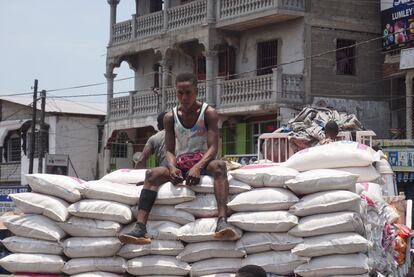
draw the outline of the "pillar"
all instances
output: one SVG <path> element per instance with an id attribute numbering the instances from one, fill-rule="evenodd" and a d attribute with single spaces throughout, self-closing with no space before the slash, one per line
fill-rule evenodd
<path id="1" fill-rule="evenodd" d="M 161 86 L 161 112 L 164 111 L 166 111 L 167 107 L 167 93 L 166 89 L 168 85 L 168 73 L 169 75 L 168 69 L 168 65 L 166 59 L 164 58 L 160 63 L 162 69 Z"/>
<path id="2" fill-rule="evenodd" d="M 104 74 L 104 75 L 107 81 L 107 120 L 109 119 L 110 115 L 110 103 L 113 98 L 114 88 L 114 80 L 117 75 L 118 74 L 110 73 L 109 73 Z"/>
<path id="3" fill-rule="evenodd" d="M 406 139 L 412 139 L 413 137 L 413 83 L 414 71 L 412 70 L 411 70 L 406 73 L 405 85 L 406 83 Z"/>
<path id="4" fill-rule="evenodd" d="M 216 0 L 207 0 L 207 24 L 213 24 L 215 21 L 215 4 Z"/>
<path id="5" fill-rule="evenodd" d="M 116 23 L 116 13 L 117 5 L 119 4 L 120 0 L 107 0 L 107 1 L 110 6 L 110 30 L 109 43 L 111 43 L 113 38 L 114 29 L 113 27 Z"/>
<path id="6" fill-rule="evenodd" d="M 216 102 L 214 90 L 214 61 L 217 54 L 216 50 L 215 52 L 210 50 L 205 52 L 206 62 L 206 102 L 211 105 L 215 106 Z"/>
<path id="7" fill-rule="evenodd" d="M 164 32 L 167 32 L 168 28 L 168 10 L 170 7 L 170 0 L 164 0 L 163 18 L 164 19 L 163 22 L 164 22 L 163 25 Z"/>

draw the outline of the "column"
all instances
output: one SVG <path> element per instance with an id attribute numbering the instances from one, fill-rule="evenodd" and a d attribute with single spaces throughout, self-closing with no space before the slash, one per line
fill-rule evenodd
<path id="1" fill-rule="evenodd" d="M 207 0 L 207 24 L 210 24 L 215 23 L 215 4 L 216 0 Z"/>
<path id="2" fill-rule="evenodd" d="M 414 71 L 411 70 L 406 73 L 406 77 L 405 81 L 406 87 L 406 139 L 412 139 L 413 137 L 413 83 Z"/>
<path id="3" fill-rule="evenodd" d="M 215 103 L 214 83 L 214 61 L 217 54 L 217 53 L 218 52 L 209 50 L 205 52 L 206 62 L 206 102 L 211 105 L 215 106 L 216 101 Z"/>
<path id="4" fill-rule="evenodd" d="M 117 75 L 118 74 L 110 73 L 103 74 L 107 80 L 107 120 L 109 119 L 110 115 L 110 103 L 113 98 L 113 94 L 114 88 L 113 89 L 114 81 L 114 80 Z"/>
<path id="5" fill-rule="evenodd" d="M 167 32 L 168 28 L 168 10 L 170 7 L 170 0 L 164 0 L 164 4 L 163 15 L 164 18 L 163 29 L 164 32 Z"/>
<path id="6" fill-rule="evenodd" d="M 168 73 L 169 75 L 168 68 L 168 64 L 166 60 L 164 58 L 160 63 L 162 70 L 162 74 L 161 81 L 162 79 L 161 86 L 161 112 L 166 111 L 167 107 L 167 91 L 166 91 L 168 84 Z"/>
<path id="7" fill-rule="evenodd" d="M 116 23 L 116 10 L 118 3 L 119 5 L 120 0 L 107 0 L 107 1 L 110 6 L 110 30 L 109 43 L 111 43 L 112 42 L 114 30 L 113 27 Z"/>

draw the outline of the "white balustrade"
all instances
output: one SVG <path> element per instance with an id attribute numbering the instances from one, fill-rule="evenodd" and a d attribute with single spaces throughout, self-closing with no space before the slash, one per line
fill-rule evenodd
<path id="1" fill-rule="evenodd" d="M 167 10 L 168 22 L 168 30 L 180 29 L 179 28 L 197 24 L 200 24 L 206 20 L 207 14 L 207 0 L 200 0 L 196 1 L 193 1 L 187 4 L 178 6 Z"/>
<path id="2" fill-rule="evenodd" d="M 155 115 L 158 113 L 159 101 L 157 93 L 156 95 L 151 89 L 150 91 L 140 92 L 132 96 L 132 116 L 141 115 Z"/>
<path id="3" fill-rule="evenodd" d="M 114 28 L 113 35 L 112 43 L 119 43 L 129 41 L 132 39 L 132 20 L 128 20 L 126 21 L 120 22 L 115 24 L 113 27 Z"/>
<path id="4" fill-rule="evenodd" d="M 129 113 L 129 96 L 123 96 L 125 97 L 120 97 L 114 98 L 110 100 L 110 118 L 114 118 L 115 119 L 127 117 Z"/>
<path id="5" fill-rule="evenodd" d="M 277 0 L 219 0 L 218 11 L 218 19 L 224 19 L 236 17 L 246 14 L 263 10 L 273 7 L 275 7 Z"/>
<path id="6" fill-rule="evenodd" d="M 305 0 L 278 0 L 277 3 L 277 8 L 289 10 L 304 11 L 305 7 L 304 8 L 305 2 Z"/>
<path id="7" fill-rule="evenodd" d="M 159 34 L 162 32 L 163 26 L 163 13 L 164 12 L 160 11 L 159 12 L 151 13 L 147 15 L 137 17 L 135 20 L 136 20 L 136 28 L 135 33 L 136 31 L 136 37 L 144 37 Z"/>

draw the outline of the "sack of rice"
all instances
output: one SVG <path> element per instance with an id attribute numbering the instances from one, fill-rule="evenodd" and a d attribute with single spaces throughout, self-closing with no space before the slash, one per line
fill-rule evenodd
<path id="1" fill-rule="evenodd" d="M 16 253 L 42 254 L 62 255 L 63 251 L 63 247 L 59 243 L 51 241 L 41 240 L 29 238 L 15 236 L 11 236 L 6 238 L 1 241 L 4 246 L 11 252 Z"/>
<path id="2" fill-rule="evenodd" d="M 204 275 L 200 277 L 235 277 L 236 274 L 234 273 L 216 273 L 218 274 L 214 274 Z"/>
<path id="3" fill-rule="evenodd" d="M 376 197 L 374 198 L 383 199 L 382 186 L 376 183 L 368 182 L 364 182 L 362 183 L 357 183 L 356 186 L 357 189 L 357 193 L 360 194 L 365 191 L 366 193 L 367 191 L 368 195 L 373 195 Z"/>
<path id="4" fill-rule="evenodd" d="M 153 239 L 150 244 L 141 245 L 127 244 L 123 246 L 118 252 L 117 255 L 127 259 L 130 259 L 142 256 L 151 255 L 176 256 L 184 250 L 184 247 L 182 243 L 183 242 L 171 240 L 157 240 Z"/>
<path id="5" fill-rule="evenodd" d="M 165 275 L 184 276 L 188 274 L 190 270 L 190 266 L 186 263 L 178 261 L 175 257 L 167 256 L 162 256 L 157 255 L 153 256 L 140 257 L 135 258 L 128 261 L 128 267 L 127 272 L 131 274 L 140 276 L 145 275 Z"/>
<path id="6" fill-rule="evenodd" d="M 324 191 L 306 195 L 297 203 L 290 207 L 289 212 L 297 216 L 302 217 L 310 215 L 343 211 L 352 211 L 359 212 L 361 199 L 359 195 L 350 191 L 336 190 L 331 191 Z"/>
<path id="7" fill-rule="evenodd" d="M 40 215 L 32 215 L 28 214 L 26 215 L 19 215 L 8 217 L 4 220 L 4 225 L 14 234 L 18 236 L 38 239 L 52 241 L 60 241 L 66 234 L 61 228 L 57 226 L 55 222 L 44 216 Z"/>
<path id="8" fill-rule="evenodd" d="M 195 197 L 195 195 L 193 191 L 187 187 L 178 185 L 176 186 L 171 183 L 172 182 L 168 182 L 160 186 L 155 203 L 155 204 L 164 205 L 172 205 L 181 203 L 193 200 Z"/>
<path id="9" fill-rule="evenodd" d="M 283 165 L 284 166 L 295 169 L 299 171 L 305 171 L 315 169 L 337 168 L 350 167 L 362 167 L 371 165 L 375 161 L 377 160 L 375 152 L 373 149 L 365 145 L 350 141 L 338 141 L 333 143 L 322 145 L 304 149 L 296 153 L 287 160 Z"/>
<path id="10" fill-rule="evenodd" d="M 251 254 L 269 251 L 271 250 L 280 251 L 284 251 L 289 250 L 293 248 L 304 240 L 301 238 L 295 237 L 290 235 L 286 233 L 258 233 L 248 232 L 243 234 L 242 238 L 237 241 L 235 249 L 238 250 L 244 250 L 247 254 Z"/>
<path id="11" fill-rule="evenodd" d="M 289 251 L 271 251 L 267 252 L 249 255 L 242 261 L 242 266 L 254 264 L 260 266 L 268 273 L 272 273 L 282 275 L 289 275 L 293 274 L 294 269 L 303 264 L 307 263 L 309 260 L 309 258 L 296 256 Z"/>
<path id="12" fill-rule="evenodd" d="M 127 266 L 126 259 L 119 257 L 107 257 L 105 258 L 78 258 L 72 259 L 66 262 L 62 270 L 62 272 L 70 275 L 89 272 L 98 271 L 102 271 L 114 273 L 125 273 Z"/>
<path id="13" fill-rule="evenodd" d="M 182 225 L 192 222 L 195 220 L 194 216 L 190 213 L 183 210 L 176 210 L 174 206 L 166 205 L 156 205 L 152 207 L 152 208 L 148 219 L 152 221 L 171 221 L 179 224 Z M 135 218 L 138 212 L 138 208 L 139 207 L 135 206 L 132 209 L 132 213 Z"/>
<path id="14" fill-rule="evenodd" d="M 121 247 L 121 243 L 118 238 L 110 237 L 101 237 L 103 238 L 95 237 L 73 237 L 67 239 L 63 242 L 63 246 L 65 255 L 71 258 L 97 257 L 110 257 L 115 255 Z"/>
<path id="15" fill-rule="evenodd" d="M 308 264 L 301 265 L 295 269 L 294 273 L 304 277 L 317 277 L 324 276 L 347 275 L 352 275 L 363 274 L 367 273 L 369 269 L 367 262 L 368 259 L 366 255 L 359 253 L 360 254 L 336 255 L 332 255 L 313 258 Z"/>
<path id="16" fill-rule="evenodd" d="M 200 218 L 217 217 L 218 213 L 216 199 L 214 194 L 198 194 L 194 200 L 176 205 L 174 209 L 186 211 L 191 214 L 196 218 Z"/>
<path id="17" fill-rule="evenodd" d="M 279 166 L 264 164 L 252 164 L 230 172 L 229 174 L 238 180 L 246 183 L 256 188 L 261 187 L 283 187 L 285 184 L 285 182 L 295 177 L 299 172 L 293 169 Z"/>
<path id="18" fill-rule="evenodd" d="M 365 238 L 360 235 L 356 233 L 334 233 L 336 234 L 331 234 L 305 238 L 303 242 L 294 247 L 291 251 L 294 255 L 309 257 L 315 257 L 328 255 L 335 254 L 349 254 L 363 252 L 363 253 L 367 252 L 369 243 Z"/>
<path id="19" fill-rule="evenodd" d="M 188 262 L 196 262 L 202 260 L 214 258 L 243 258 L 246 254 L 245 250 L 240 250 L 235 249 L 235 242 L 212 241 L 210 242 L 203 242 L 188 244 L 185 248 L 177 257 L 180 261 Z"/>
<path id="20" fill-rule="evenodd" d="M 112 221 L 105 221 L 101 220 L 84 218 L 73 216 L 72 215 L 67 222 L 57 223 L 59 227 L 63 229 L 67 233 L 72 236 L 77 237 L 83 237 L 81 236 L 90 237 L 111 237 L 115 236 L 121 230 L 121 226 L 119 223 Z"/>
<path id="21" fill-rule="evenodd" d="M 146 225 L 148 235 L 153 239 L 160 240 L 178 240 L 179 229 L 182 226 L 174 222 L 166 221 L 148 221 Z M 124 227 L 121 231 L 121 233 L 127 233 L 131 231 L 132 231 L 135 226 L 136 222 L 134 222 Z"/>
<path id="22" fill-rule="evenodd" d="M 51 196 L 40 194 L 38 193 L 26 192 L 24 193 L 20 193 L 10 194 L 9 196 L 13 201 L 17 208 L 20 209 L 23 213 L 38 214 L 43 215 L 55 221 L 61 222 L 66 221 L 69 216 L 67 208 L 70 205 L 66 202 L 58 198 Z"/>
<path id="23" fill-rule="evenodd" d="M 291 229 L 288 233 L 291 235 L 299 237 L 308 237 L 320 235 L 337 233 L 346 232 L 355 232 L 360 234 L 364 234 L 364 227 L 361 218 L 359 214 L 354 212 L 334 212 L 336 213 L 321 214 L 313 215 L 301 218 L 298 225 Z"/>
<path id="24" fill-rule="evenodd" d="M 197 277 L 200 276 L 213 274 L 224 273 L 234 273 L 240 268 L 242 263 L 242 259 L 236 258 L 216 258 L 212 259 L 204 260 L 196 262 L 191 265 L 191 276 Z"/>
<path id="25" fill-rule="evenodd" d="M 21 272 L 44 273 L 60 273 L 66 261 L 61 257 L 56 255 L 44 254 L 12 254 L 5 257 L 0 260 L 0 266 L 8 271 L 12 273 Z"/>
<path id="26" fill-rule="evenodd" d="M 85 181 L 77 178 L 68 176 L 51 174 L 26 174 L 25 176 L 27 181 L 33 192 L 55 196 L 63 199 L 68 202 L 73 203 L 79 201 L 81 198 L 81 192 L 83 188 L 83 184 Z"/>
<path id="27" fill-rule="evenodd" d="M 190 223 L 183 226 L 179 229 L 178 234 L 179 239 L 189 243 L 196 242 L 220 240 L 214 237 L 217 222 L 217 218 L 203 218 Z M 236 236 L 231 240 L 238 240 L 242 236 L 242 232 L 240 229 L 233 227 L 236 232 Z"/>
<path id="28" fill-rule="evenodd" d="M 95 271 L 93 272 L 81 273 L 79 274 L 71 275 L 71 277 L 120 277 L 120 275 L 112 273 L 99 271 Z"/>
<path id="29" fill-rule="evenodd" d="M 228 222 L 245 231 L 258 232 L 286 232 L 296 225 L 298 224 L 298 218 L 286 211 L 266 211 L 262 212 L 241 212 L 233 214 L 228 220 Z"/>
<path id="30" fill-rule="evenodd" d="M 336 170 L 338 170 L 350 173 L 359 176 L 357 180 L 357 182 L 371 182 L 376 180 L 381 177 L 379 172 L 378 172 L 374 166 L 370 165 L 369 166 L 363 167 L 354 167 L 336 168 Z"/>
<path id="31" fill-rule="evenodd" d="M 140 186 L 125 184 L 118 184 L 103 180 L 99 180 L 95 181 L 91 181 L 84 183 L 85 188 L 82 194 L 87 198 L 92 199 L 105 200 L 117 202 L 129 205 L 136 205 L 138 202 L 140 194 L 142 187 Z"/>
<path id="32" fill-rule="evenodd" d="M 346 172 L 330 169 L 315 169 L 317 170 L 312 170 L 301 173 L 293 179 L 286 182 L 287 187 L 297 195 L 304 195 L 318 192 L 322 191 L 337 190 L 346 190 L 350 191 L 355 192 L 355 186 L 358 175 L 354 175 Z"/>
<path id="33" fill-rule="evenodd" d="M 239 194 L 232 199 L 227 205 L 231 209 L 238 212 L 249 211 L 268 211 L 287 210 L 291 206 L 299 201 L 296 195 L 289 191 L 285 189 L 281 188 L 261 188 Z"/>
<path id="34" fill-rule="evenodd" d="M 206 193 L 213 194 L 214 192 L 214 179 L 210 176 L 204 175 L 206 176 L 201 176 L 200 183 L 197 185 L 191 187 L 192 190 L 197 193 Z M 229 188 L 229 194 L 236 194 L 251 190 L 251 186 L 243 182 L 239 181 L 234 178 L 229 174 L 228 176 Z"/>
<path id="35" fill-rule="evenodd" d="M 119 203 L 110 201 L 102 200 L 97 200 L 90 199 L 86 200 L 82 200 L 73 204 L 68 207 L 68 212 L 73 215 L 80 217 L 96 219 L 101 220 L 105 220 L 118 222 L 124 224 L 129 223 L 132 219 L 132 213 L 129 206 Z"/>
<path id="36" fill-rule="evenodd" d="M 115 171 L 114 171 L 102 177 L 101 180 L 108 181 L 113 183 L 124 184 L 137 184 L 145 181 L 145 179 L 146 169 L 120 169 Z"/>

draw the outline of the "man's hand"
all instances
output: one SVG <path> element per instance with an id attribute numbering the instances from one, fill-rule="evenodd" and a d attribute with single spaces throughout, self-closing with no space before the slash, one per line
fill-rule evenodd
<path id="1" fill-rule="evenodd" d="M 189 171 L 186 178 L 186 184 L 190 186 L 193 186 L 199 184 L 200 180 L 200 175 L 201 169 L 197 164 L 193 166 Z"/>
<path id="2" fill-rule="evenodd" d="M 181 170 L 177 169 L 175 166 L 171 165 L 169 165 L 168 168 L 169 169 L 171 182 L 175 185 L 176 185 L 183 182 L 184 180 L 184 179 L 181 174 Z"/>

